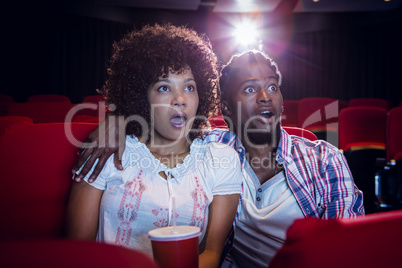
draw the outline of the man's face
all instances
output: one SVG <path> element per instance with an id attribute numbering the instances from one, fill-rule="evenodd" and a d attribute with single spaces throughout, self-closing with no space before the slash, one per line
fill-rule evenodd
<path id="1" fill-rule="evenodd" d="M 266 138 L 267 133 L 273 133 L 273 131 L 279 124 L 283 101 L 282 97 L 275 74 L 265 63 L 244 63 L 237 71 L 236 75 L 232 79 L 231 86 L 225 94 L 224 102 L 227 104 L 230 112 L 230 117 L 238 135 L 244 135 L 244 130 L 248 133 L 248 137 L 252 139 L 252 143 L 263 144 L 268 141 L 258 141 L 259 136 Z M 258 137 L 256 140 L 251 137 Z"/>

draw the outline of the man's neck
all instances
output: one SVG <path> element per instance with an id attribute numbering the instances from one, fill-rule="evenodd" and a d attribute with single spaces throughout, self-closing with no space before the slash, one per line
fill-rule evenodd
<path id="1" fill-rule="evenodd" d="M 245 147 L 247 154 L 247 159 L 251 167 L 255 173 L 259 180 L 261 184 L 262 184 L 271 178 L 276 174 L 276 168 L 277 164 L 275 158 L 277 146 L 273 146 L 272 144 L 260 145 L 255 145 L 248 142 L 242 139 L 243 146 Z"/>

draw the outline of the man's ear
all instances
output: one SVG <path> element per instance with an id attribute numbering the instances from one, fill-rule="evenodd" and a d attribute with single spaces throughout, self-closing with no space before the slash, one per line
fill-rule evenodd
<path id="1" fill-rule="evenodd" d="M 230 116 L 232 113 L 229 107 L 229 106 L 226 101 L 222 101 L 222 107 L 221 105 L 222 115 L 226 116 Z"/>

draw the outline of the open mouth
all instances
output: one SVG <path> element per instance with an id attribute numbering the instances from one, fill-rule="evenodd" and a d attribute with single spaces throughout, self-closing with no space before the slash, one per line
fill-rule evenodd
<path id="1" fill-rule="evenodd" d="M 184 115 L 176 114 L 178 115 L 174 115 L 170 120 L 171 124 L 175 127 L 182 127 L 184 126 L 186 121 L 187 121 L 187 117 Z"/>
<path id="2" fill-rule="evenodd" d="M 270 111 L 263 111 L 260 113 L 260 117 L 261 116 L 264 118 L 268 119 L 274 116 L 274 113 Z"/>

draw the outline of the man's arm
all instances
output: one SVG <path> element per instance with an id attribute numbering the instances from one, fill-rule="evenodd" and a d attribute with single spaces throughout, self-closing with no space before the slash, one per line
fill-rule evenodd
<path id="1" fill-rule="evenodd" d="M 331 159 L 327 168 L 327 176 L 329 176 L 328 181 L 337 182 L 331 186 L 330 196 L 332 197 L 332 201 L 327 204 L 324 218 L 353 218 L 365 214 L 363 203 L 363 192 L 357 188 L 354 182 L 353 177 L 346 160 L 342 153 L 338 152 Z"/>
<path id="2" fill-rule="evenodd" d="M 72 168 L 73 178 L 76 182 L 80 182 L 86 176 L 93 166 L 96 160 L 99 159 L 88 181 L 91 182 L 95 181 L 102 170 L 108 158 L 114 153 L 114 163 L 117 169 L 122 170 L 123 168 L 121 161 L 125 146 L 125 122 L 121 118 L 117 119 L 114 115 L 108 114 L 103 122 L 91 133 L 90 133 L 85 142 L 86 144 L 95 143 L 91 148 L 81 149 L 79 158 Z M 83 166 L 78 176 L 76 172 Z"/>

